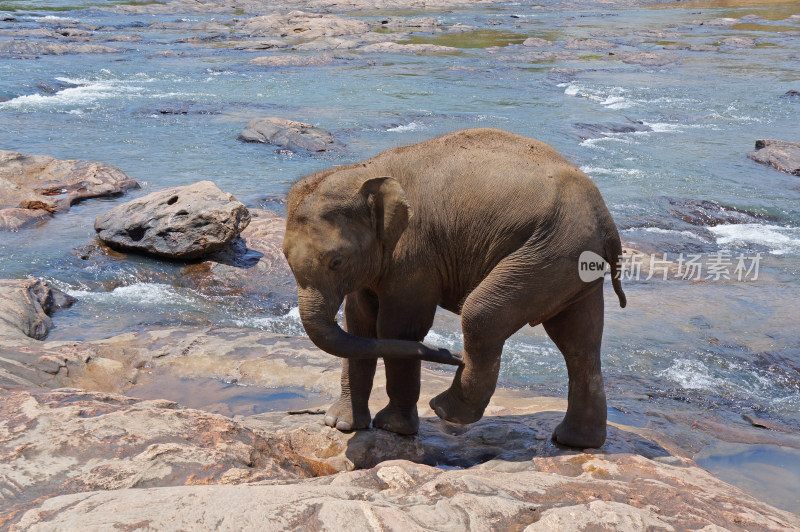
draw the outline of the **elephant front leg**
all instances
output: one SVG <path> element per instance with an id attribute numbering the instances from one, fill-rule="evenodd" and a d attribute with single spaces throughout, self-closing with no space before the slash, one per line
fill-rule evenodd
<path id="1" fill-rule="evenodd" d="M 370 427 L 371 417 L 368 405 L 376 369 L 377 360 L 373 359 L 357 360 L 345 360 L 343 362 L 341 378 L 341 396 L 327 411 L 324 420 L 326 425 L 344 431 L 363 429 Z M 364 337 L 376 337 L 377 300 L 366 291 L 347 295 L 345 302 L 345 329 L 351 334 Z"/>
<path id="2" fill-rule="evenodd" d="M 373 421 L 374 427 L 405 435 L 417 434 L 419 427 L 419 419 L 417 405 L 420 393 L 421 362 L 412 360 L 386 360 L 385 365 L 387 384 L 387 392 L 390 401 L 388 405 L 377 413 Z"/>
<path id="3" fill-rule="evenodd" d="M 341 394 L 339 398 L 327 411 L 324 419 L 325 425 L 344 431 L 363 429 L 370 426 L 371 418 L 368 403 L 376 367 L 376 359 L 370 360 L 344 360 L 342 369 L 341 386 Z"/>
<path id="4" fill-rule="evenodd" d="M 491 347 L 479 349 L 467 341 L 467 335 L 465 332 L 465 349 L 463 355 L 465 364 L 458 369 L 449 389 L 430 400 L 430 406 L 438 417 L 450 422 L 462 424 L 468 424 L 480 420 L 495 390 L 498 377 L 503 342 Z"/>
<path id="5" fill-rule="evenodd" d="M 421 362 L 417 360 L 385 360 L 386 382 L 389 404 L 377 413 L 373 421 L 374 427 L 405 435 L 417 434 L 419 427 L 419 419 L 417 405 L 419 399 L 421 386 Z M 404 288 L 400 297 L 382 299 L 378 320 L 378 337 L 405 340 L 422 341 L 430 329 L 434 319 L 436 308 L 435 295 L 428 291 L 420 289 L 415 292 L 424 296 L 409 300 L 406 296 L 408 289 Z"/>

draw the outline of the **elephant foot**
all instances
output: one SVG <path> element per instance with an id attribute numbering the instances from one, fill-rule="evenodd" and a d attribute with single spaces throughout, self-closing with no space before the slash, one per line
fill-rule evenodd
<path id="1" fill-rule="evenodd" d="M 419 420 L 416 405 L 411 410 L 396 408 L 391 402 L 377 414 L 373 420 L 373 426 L 388 431 L 403 435 L 412 435 L 417 433 L 419 428 Z"/>
<path id="2" fill-rule="evenodd" d="M 583 424 L 571 423 L 565 418 L 555 429 L 551 438 L 553 442 L 564 446 L 583 449 L 588 448 L 598 448 L 602 446 L 606 439 L 606 425 L 604 421 L 601 426 L 595 423 L 595 427 L 585 423 Z"/>
<path id="3" fill-rule="evenodd" d="M 335 428 L 341 431 L 349 431 L 368 428 L 370 424 L 371 416 L 367 407 L 354 410 L 352 403 L 350 398 L 340 397 L 328 410 L 324 418 L 324 422 L 327 426 Z"/>
<path id="4" fill-rule="evenodd" d="M 488 399 L 486 402 L 477 404 L 470 404 L 457 397 L 457 393 L 451 388 L 431 399 L 429 404 L 439 418 L 453 423 L 466 424 L 473 423 L 481 419 L 488 403 Z"/>

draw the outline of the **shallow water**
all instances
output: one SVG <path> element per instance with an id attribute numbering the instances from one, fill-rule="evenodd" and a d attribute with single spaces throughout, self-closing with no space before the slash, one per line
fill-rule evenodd
<path id="1" fill-rule="evenodd" d="M 800 31 L 800 5 L 790 1 L 721 1 L 625 9 L 569 7 L 553 2 L 420 12 L 354 12 L 346 16 L 367 19 L 383 16 L 436 16 L 448 27 L 459 23 L 477 28 L 465 33 L 415 32 L 410 41 L 459 47 L 459 53 L 416 56 L 343 52 L 332 64 L 318 67 L 268 69 L 249 66 L 247 60 L 270 52 L 242 52 L 222 41 L 206 45 L 177 41 L 197 32 L 149 27 L 149 23 L 210 21 L 232 24 L 237 15 L 120 15 L 97 9 L 53 13 L 50 9 L 103 4 L 54 0 L 39 4 L 6 1 L 0 5 L 18 20 L 0 23 L 0 30 L 51 28 L 80 21 L 103 27 L 111 35 L 142 35 L 141 43 L 101 43 L 122 50 L 113 54 L 48 56 L 31 59 L 0 58 L 0 149 L 116 164 L 144 187 L 120 199 L 86 201 L 35 230 L 0 234 L 0 277 L 45 277 L 81 300 L 56 316 L 52 339 L 97 339 L 155 324 L 215 323 L 303 334 L 296 311 L 274 316 L 261 302 L 232 297 L 210 297 L 181 286 L 178 276 L 181 265 L 132 256 L 110 258 L 103 262 L 81 259 L 83 247 L 94 239 L 93 217 L 111 206 L 159 188 L 210 179 L 253 206 L 263 206 L 262 197 L 285 193 L 293 181 L 316 170 L 366 159 L 382 150 L 468 127 L 497 127 L 546 141 L 590 175 L 600 188 L 626 242 L 660 256 L 723 251 L 761 257 L 758 280 L 627 280 L 625 285 L 630 305 L 622 311 L 608 291 L 604 365 L 612 410 L 633 396 L 682 397 L 697 409 L 737 413 L 754 413 L 800 431 L 800 179 L 747 160 L 756 138 L 797 140 L 800 103 L 780 96 L 797 86 L 800 40 L 784 30 Z M 560 355 L 541 328 L 525 328 L 506 343 L 501 376 L 505 383 L 561 395 L 566 394 L 566 372 Z M 240 143 L 235 137 L 252 117 L 276 116 L 313 123 L 330 130 L 348 145 L 343 153 L 311 157 L 281 154 L 268 146 Z M 524 55 L 539 50 L 516 45 L 529 36 L 556 41 L 589 37 L 614 42 L 613 54 L 640 51 L 674 55 L 680 62 L 659 68 L 622 63 L 602 51 L 576 50 L 570 60 Z M 759 215 L 747 222 L 701 227 L 676 217 L 674 201 L 709 199 Z M 441 311 L 428 341 L 457 349 L 461 342 L 458 318 Z M 587 135 L 576 124 L 638 124 L 640 131 Z M 719 45 L 729 35 L 758 39 L 756 49 L 737 49 Z M 78 85 L 50 95 L 37 90 L 37 83 L 58 81 Z M 663 50 L 663 43 L 713 45 L 715 51 Z M 732 26 L 699 25 L 699 21 L 756 15 Z M 147 57 L 164 49 L 186 52 L 180 57 Z"/>
<path id="2" fill-rule="evenodd" d="M 800 514 L 800 451 L 773 445 L 723 444 L 705 449 L 693 458 L 700 465 L 723 480 L 738 487 L 756 498 L 767 498 L 779 507 Z"/>
<path id="3" fill-rule="evenodd" d="M 253 415 L 271 411 L 286 411 L 307 409 L 311 406 L 317 406 L 320 401 L 319 397 L 302 388 L 265 388 L 240 384 L 211 378 L 180 378 L 169 375 L 161 375 L 155 374 L 147 382 L 139 383 L 127 391 L 126 395 L 141 399 L 165 399 L 177 402 L 185 407 L 199 409 L 231 417 Z"/>

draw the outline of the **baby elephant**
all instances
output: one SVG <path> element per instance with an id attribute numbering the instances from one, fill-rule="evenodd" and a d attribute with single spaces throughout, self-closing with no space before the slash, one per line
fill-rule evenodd
<path id="1" fill-rule="evenodd" d="M 626 302 L 615 265 L 622 251 L 617 229 L 594 182 L 545 143 L 494 129 L 471 129 L 449 134 L 420 144 L 388 150 L 363 163 L 320 172 L 296 182 L 288 195 L 284 253 L 298 283 L 300 316 L 308 336 L 320 349 L 343 358 L 341 396 L 325 415 L 325 424 L 344 431 L 370 427 L 368 403 L 378 357 L 384 357 L 389 404 L 372 419 L 373 426 L 402 434 L 416 434 L 419 424 L 416 404 L 419 398 L 421 360 L 458 365 L 452 386 L 429 402 L 436 415 L 448 421 L 465 424 L 480 420 L 495 389 L 505 340 L 526 324 L 541 324 L 564 356 L 569 374 L 568 410 L 552 437 L 560 444 L 580 448 L 602 446 L 606 436 L 606 404 L 600 357 L 603 317 L 602 277 L 584 283 L 579 276 L 579 255 L 589 250 L 611 263 L 612 283 L 622 307 Z M 421 343 L 432 325 L 437 305 L 461 315 L 464 351 L 458 354 Z M 344 298 L 345 332 L 337 325 L 336 314 Z"/>

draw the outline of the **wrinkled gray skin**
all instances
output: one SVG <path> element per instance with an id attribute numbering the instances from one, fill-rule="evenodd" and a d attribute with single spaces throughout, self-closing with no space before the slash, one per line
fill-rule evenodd
<path id="1" fill-rule="evenodd" d="M 594 182 L 548 146 L 534 140 L 493 129 L 471 129 L 411 146 L 389 150 L 366 162 L 313 174 L 296 183 L 289 192 L 284 252 L 298 283 L 300 315 L 308 336 L 321 349 L 344 359 L 341 396 L 326 414 L 325 423 L 344 431 L 367 428 L 371 420 L 368 403 L 378 357 L 385 359 L 389 404 L 372 419 L 373 426 L 405 435 L 418 431 L 417 403 L 420 391 L 420 360 L 459 365 L 452 386 L 429 403 L 439 417 L 458 424 L 479 421 L 495 389 L 504 341 L 523 326 L 542 324 L 565 358 L 569 376 L 568 411 L 553 435 L 555 442 L 574 447 L 600 447 L 606 438 L 606 403 L 600 358 L 603 317 L 602 279 L 584 284 L 578 276 L 578 258 L 585 249 L 601 255 L 612 263 L 612 280 L 622 306 L 626 303 L 614 265 L 621 251 L 617 229 Z M 458 354 L 421 343 L 432 325 L 437 305 L 461 315 L 464 351 Z M 345 332 L 337 325 L 336 314 L 344 298 Z"/>

